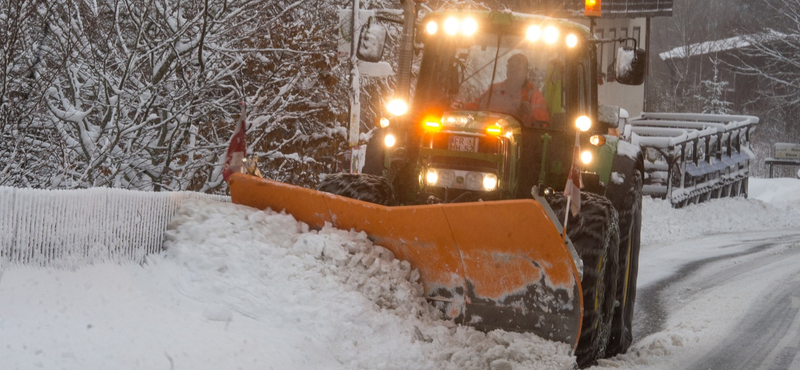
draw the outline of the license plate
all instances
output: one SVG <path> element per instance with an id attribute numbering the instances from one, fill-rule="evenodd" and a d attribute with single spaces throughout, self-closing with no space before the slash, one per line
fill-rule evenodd
<path id="1" fill-rule="evenodd" d="M 449 150 L 455 151 L 474 152 L 478 152 L 478 141 L 476 137 L 460 136 L 452 135 L 449 139 Z"/>

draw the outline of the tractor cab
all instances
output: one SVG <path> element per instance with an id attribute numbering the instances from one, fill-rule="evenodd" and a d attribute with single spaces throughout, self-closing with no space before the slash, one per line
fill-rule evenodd
<path id="1" fill-rule="evenodd" d="M 426 15 L 417 31 L 417 38 L 424 46 L 414 97 L 406 114 L 395 117 L 387 129 L 394 141 L 394 148 L 387 151 L 387 168 L 402 162 L 417 175 L 418 184 L 406 187 L 408 192 L 417 194 L 416 202 L 442 202 L 529 198 L 532 185 L 564 186 L 572 159 L 577 121 L 596 122 L 597 113 L 595 43 L 588 28 L 572 22 L 542 16 L 480 11 L 442 11 Z M 592 133 L 604 134 L 608 128 L 595 124 L 583 139 L 587 144 Z"/>

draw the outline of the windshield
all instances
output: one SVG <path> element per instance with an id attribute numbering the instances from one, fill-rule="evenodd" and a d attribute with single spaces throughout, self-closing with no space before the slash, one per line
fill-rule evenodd
<path id="1" fill-rule="evenodd" d="M 508 114 L 514 117 L 525 127 L 537 127 L 552 128 L 554 122 L 564 115 L 564 52 L 560 47 L 545 47 L 541 43 L 533 44 L 520 37 L 487 34 L 464 40 L 448 40 L 429 44 L 421 70 L 419 87 L 423 90 L 418 92 L 421 104 L 436 104 L 448 110 L 477 110 Z"/>

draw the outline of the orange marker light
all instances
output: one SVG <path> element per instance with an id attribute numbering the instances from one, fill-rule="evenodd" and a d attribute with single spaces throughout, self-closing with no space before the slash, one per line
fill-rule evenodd
<path id="1" fill-rule="evenodd" d="M 601 0 L 585 0 L 585 10 L 584 15 L 588 17 L 602 17 L 601 6 Z"/>
<path id="2" fill-rule="evenodd" d="M 500 136 L 502 133 L 502 127 L 494 125 L 490 126 L 489 125 L 486 129 L 486 133 L 489 135 L 496 136 Z"/>
<path id="3" fill-rule="evenodd" d="M 424 123 L 424 128 L 426 131 L 433 132 L 440 131 L 442 127 L 442 126 L 441 122 L 437 121 L 429 120 L 425 120 Z"/>

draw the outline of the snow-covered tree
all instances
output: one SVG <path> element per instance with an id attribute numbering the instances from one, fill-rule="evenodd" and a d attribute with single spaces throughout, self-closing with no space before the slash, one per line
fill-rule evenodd
<path id="1" fill-rule="evenodd" d="M 740 68 L 742 72 L 759 76 L 763 84 L 760 88 L 764 97 L 774 102 L 776 106 L 800 106 L 800 62 L 796 57 L 800 50 L 800 0 L 760 0 L 759 3 L 768 18 L 763 18 L 754 23 L 749 34 L 746 38 L 750 45 L 740 60 Z"/>
<path id="2" fill-rule="evenodd" d="M 754 133 L 756 152 L 761 158 L 769 156 L 774 142 L 800 142 L 800 125 L 795 124 L 800 111 L 800 61 L 796 58 L 800 50 L 800 0 L 759 0 L 752 3 L 753 14 L 750 22 L 744 23 L 743 38 L 750 46 L 743 49 L 735 65 L 740 73 L 757 77 L 758 84 L 747 87 L 758 91 L 757 101 L 753 104 L 757 109 L 756 113 L 760 118 L 759 129 Z M 756 166 L 759 171 L 764 166 Z"/>
<path id="3" fill-rule="evenodd" d="M 49 35 L 46 15 L 50 13 L 52 6 L 41 0 L 0 1 L 0 5 L 0 68 L 0 185 L 16 184 L 22 186 L 38 186 L 38 178 L 46 177 L 55 170 L 49 160 L 58 154 L 47 147 L 53 140 L 52 135 L 38 123 L 44 119 L 41 109 L 45 87 L 52 80 L 54 73 L 43 68 L 42 55 L 47 51 L 43 43 Z"/>
<path id="4" fill-rule="evenodd" d="M 725 92 L 728 82 L 719 80 L 719 60 L 711 58 L 711 62 L 713 66 L 713 78 L 710 80 L 705 80 L 701 81 L 702 89 L 702 93 L 694 96 L 702 103 L 702 113 L 711 114 L 731 114 L 732 112 L 731 107 L 732 103 L 725 100 Z"/>
<path id="5" fill-rule="evenodd" d="M 335 57 L 336 2 L 316 0 L 229 0 L 225 1 L 127 0 L 82 1 L 78 0 L 0 0 L 0 25 L 2 37 L 0 109 L 0 185 L 52 188 L 107 186 L 151 190 L 176 190 L 225 191 L 219 167 L 237 116 L 240 100 L 248 101 L 250 152 L 261 156 L 261 162 L 273 177 L 306 183 L 315 179 L 302 174 L 333 171 L 343 152 L 344 132 L 341 125 L 347 113 L 342 69 Z"/>

